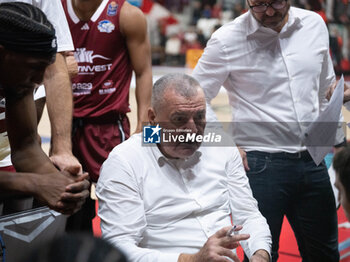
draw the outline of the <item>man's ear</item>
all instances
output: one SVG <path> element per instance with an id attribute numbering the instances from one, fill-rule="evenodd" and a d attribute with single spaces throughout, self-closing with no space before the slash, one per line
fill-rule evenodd
<path id="1" fill-rule="evenodd" d="M 150 124 L 153 125 L 155 124 L 156 113 L 154 109 L 155 108 L 150 107 L 148 110 L 148 119 Z"/>

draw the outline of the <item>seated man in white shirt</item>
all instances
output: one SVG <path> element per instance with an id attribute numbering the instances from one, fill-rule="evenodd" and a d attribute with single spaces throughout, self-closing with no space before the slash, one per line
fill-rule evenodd
<path id="1" fill-rule="evenodd" d="M 142 144 L 143 134 L 135 134 L 126 141 L 114 148 L 102 167 L 96 191 L 99 202 L 99 215 L 101 219 L 102 237 L 123 250 L 131 261 L 150 261 L 154 262 L 189 261 L 201 262 L 212 261 L 240 261 L 233 250 L 240 243 L 251 261 L 270 261 L 271 235 L 265 219 L 258 210 L 257 203 L 253 196 L 244 170 L 239 152 L 235 147 L 218 147 L 201 145 L 199 138 L 196 142 L 165 141 L 155 144 Z M 154 127 L 151 135 L 172 132 L 172 137 L 195 133 L 197 138 L 204 134 L 206 106 L 204 94 L 197 81 L 188 75 L 172 74 L 163 77 L 154 84 L 152 96 L 152 107 L 148 110 L 149 123 Z M 237 225 L 235 233 L 229 234 L 232 227 L 231 215 L 233 224 Z"/>

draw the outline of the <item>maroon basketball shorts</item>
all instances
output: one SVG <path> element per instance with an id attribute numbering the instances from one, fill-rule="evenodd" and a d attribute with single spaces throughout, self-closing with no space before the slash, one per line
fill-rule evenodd
<path id="1" fill-rule="evenodd" d="M 95 118 L 75 118 L 73 121 L 72 141 L 73 153 L 78 159 L 82 165 L 84 171 L 89 173 L 91 181 L 97 182 L 101 166 L 108 156 L 111 150 L 117 145 L 121 143 L 130 136 L 130 126 L 129 121 L 126 115 L 113 114 L 112 116 L 106 116 Z"/>

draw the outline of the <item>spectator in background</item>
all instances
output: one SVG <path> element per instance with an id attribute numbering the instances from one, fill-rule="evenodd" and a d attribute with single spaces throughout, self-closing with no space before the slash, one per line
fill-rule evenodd
<path id="1" fill-rule="evenodd" d="M 339 191 L 339 196 L 341 205 L 342 205 L 346 215 L 347 218 L 350 222 L 350 148 L 348 144 L 346 147 L 345 147 L 337 153 L 335 155 L 333 161 L 333 166 L 336 173 L 336 177 L 335 184 Z"/>
<path id="2" fill-rule="evenodd" d="M 202 13 L 201 4 L 201 2 L 196 0 L 194 1 L 193 2 L 193 9 L 191 25 L 196 25 L 198 21 L 201 17 Z"/>
<path id="3" fill-rule="evenodd" d="M 333 12 L 333 16 L 336 22 L 340 23 L 347 24 L 350 22 L 349 18 L 350 14 L 350 6 L 348 1 L 344 0 L 334 0 Z"/>
<path id="4" fill-rule="evenodd" d="M 196 28 L 194 27 L 189 27 L 184 33 L 184 42 L 183 44 L 185 49 L 185 53 L 188 49 L 202 49 L 206 46 L 202 46 L 202 45 L 198 38 L 198 33 Z"/>
<path id="5" fill-rule="evenodd" d="M 203 18 L 209 19 L 212 17 L 212 13 L 211 6 L 209 4 L 205 4 L 201 14 L 202 19 Z"/>
<path id="6" fill-rule="evenodd" d="M 165 6 L 168 9 L 172 12 L 182 12 L 184 6 L 188 4 L 189 0 L 160 0 L 162 1 L 157 1 L 159 2 Z"/>
<path id="7" fill-rule="evenodd" d="M 177 34 L 173 34 L 166 40 L 165 47 L 165 53 L 166 65 L 171 66 L 176 66 L 180 65 L 180 52 L 182 44 L 180 39 L 178 35 Z"/>
<path id="8" fill-rule="evenodd" d="M 63 5 L 76 49 L 75 56 L 78 62 L 78 75 L 72 79 L 72 85 L 74 100 L 73 135 L 73 152 L 83 165 L 83 169 L 88 172 L 92 181 L 97 182 L 99 175 L 100 167 L 114 146 L 126 140 L 130 134 L 130 125 L 126 113 L 130 111 L 129 104 L 129 91 L 132 73 L 134 70 L 136 80 L 137 124 L 135 132 L 141 132 L 142 122 L 147 122 L 147 110 L 150 104 L 152 81 L 150 45 L 147 33 L 147 26 L 145 17 L 139 8 L 131 5 L 124 0 L 62 0 Z M 89 199 L 80 213 L 70 217 L 67 222 L 67 230 L 84 230 L 92 232 L 92 219 L 95 215 L 95 201 Z"/>
<path id="9" fill-rule="evenodd" d="M 43 80 L 46 68 L 55 61 L 57 49 L 55 34 L 53 27 L 41 10 L 31 5 L 24 3 L 0 3 L 0 89 L 2 104 L 6 111 L 6 121 L 0 121 L 0 145 L 8 136 L 12 151 L 11 155 L 13 164 L 18 173 L 13 173 L 4 171 L 0 171 L 0 185 L 1 199 L 23 195 L 31 195 L 51 208 L 65 214 L 71 214 L 78 210 L 88 195 L 89 182 L 85 180 L 88 174 L 78 174 L 79 170 L 73 168 L 59 172 L 42 150 L 37 140 L 37 123 L 33 92 L 36 84 L 40 84 Z"/>
<path id="10" fill-rule="evenodd" d="M 201 1 L 203 6 L 208 5 L 211 7 L 219 0 L 203 0 Z"/>
<path id="11" fill-rule="evenodd" d="M 235 18 L 243 14 L 245 10 L 242 4 L 243 3 L 238 3 L 240 2 L 236 3 L 235 3 L 233 7 L 233 18 Z"/>
<path id="12" fill-rule="evenodd" d="M 332 59 L 335 70 L 339 72 L 342 58 L 342 44 L 343 42 L 338 30 L 334 27 L 332 27 L 332 28 L 329 35 L 330 49 Z"/>
<path id="13" fill-rule="evenodd" d="M 217 4 L 216 2 L 212 8 L 211 13 L 211 18 L 221 19 L 222 8 L 221 3 L 217 2 Z"/>
<path id="14" fill-rule="evenodd" d="M 205 48 L 207 41 L 207 40 L 204 35 L 202 30 L 198 28 L 197 29 L 197 38 L 202 48 Z"/>

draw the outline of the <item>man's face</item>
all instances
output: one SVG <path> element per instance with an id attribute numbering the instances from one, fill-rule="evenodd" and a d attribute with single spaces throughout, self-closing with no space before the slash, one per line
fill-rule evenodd
<path id="1" fill-rule="evenodd" d="M 336 172 L 336 176 L 335 185 L 336 187 L 339 191 L 339 201 L 343 208 L 347 218 L 350 222 L 350 203 L 346 195 L 346 192 L 344 187 L 339 178 L 338 172 L 337 174 Z"/>
<path id="2" fill-rule="evenodd" d="M 290 3 L 287 1 L 282 9 L 277 10 L 270 6 L 267 7 L 266 11 L 262 12 L 256 12 L 251 8 L 251 12 L 255 19 L 259 22 L 265 27 L 272 29 L 278 32 L 282 31 L 281 30 L 288 20 L 288 12 L 290 7 Z M 249 6 L 253 6 L 263 4 L 273 3 L 276 0 L 272 1 L 268 0 L 247 0 Z M 281 0 L 276 1 L 280 1 L 284 4 Z"/>
<path id="3" fill-rule="evenodd" d="M 188 133 L 194 133 L 197 135 L 203 135 L 206 123 L 205 116 L 206 110 L 205 97 L 203 92 L 199 87 L 197 93 L 197 94 L 190 97 L 184 97 L 178 94 L 174 91 L 170 89 L 167 89 L 164 94 L 164 99 L 162 105 L 164 105 L 157 113 L 152 109 L 149 110 L 150 123 L 159 123 L 164 133 L 167 130 L 175 130 L 175 132 L 171 132 L 172 136 L 185 135 Z M 164 155 L 169 158 L 185 158 L 191 156 L 199 147 L 201 143 L 193 142 L 166 142 L 162 141 L 159 147 Z"/>
<path id="4" fill-rule="evenodd" d="M 5 50 L 0 46 L 0 84 L 5 87 L 9 87 L 13 88 L 21 86 L 24 87 L 32 87 L 41 84 L 43 80 L 44 75 L 46 68 L 54 61 L 47 58 L 32 57 L 26 54 L 17 53 L 13 51 Z"/>

